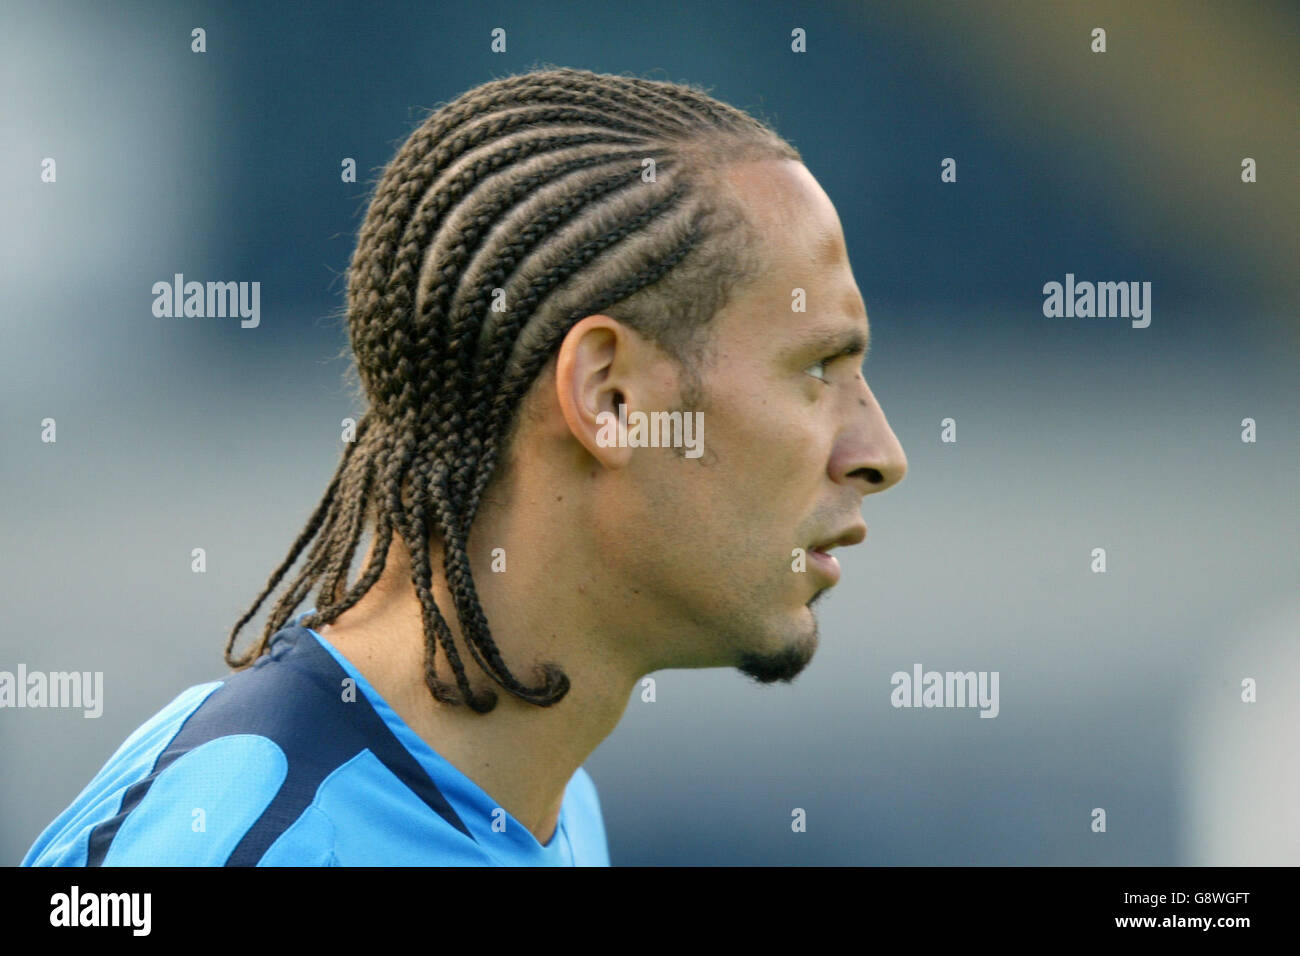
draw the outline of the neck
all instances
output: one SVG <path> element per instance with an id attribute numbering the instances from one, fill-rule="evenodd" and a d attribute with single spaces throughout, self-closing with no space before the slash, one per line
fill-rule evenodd
<path id="1" fill-rule="evenodd" d="M 637 680 L 644 672 L 643 663 L 611 652 L 619 643 L 607 640 L 589 593 L 595 585 L 564 554 L 544 555 L 538 542 L 512 547 L 507 527 L 480 534 L 477 521 L 469 548 L 476 592 L 505 665 L 521 684 L 535 685 L 534 664 L 555 660 L 569 677 L 570 689 L 558 703 L 544 708 L 522 701 L 493 682 L 477 666 L 464 641 L 444 575 L 440 547 L 431 547 L 435 600 L 452 633 L 469 681 L 476 690 L 491 686 L 499 695 L 493 712 L 478 715 L 464 705 L 441 704 L 432 697 L 423 680 L 425 644 L 420 603 L 411 583 L 409 554 L 400 537 L 393 535 L 383 576 L 364 598 L 321 632 L 358 670 L 416 733 L 546 845 L 553 837 L 567 782 L 621 718 Z M 492 572 L 492 548 L 504 545 L 508 562 L 505 574 Z M 435 658 L 439 679 L 455 680 L 440 643 Z M 530 555 L 529 560 L 511 560 L 510 555 Z"/>

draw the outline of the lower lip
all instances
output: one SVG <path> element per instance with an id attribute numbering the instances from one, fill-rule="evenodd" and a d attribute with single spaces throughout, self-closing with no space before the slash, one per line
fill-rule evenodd
<path id="1" fill-rule="evenodd" d="M 835 557 L 827 553 L 811 549 L 808 553 L 811 565 L 820 571 L 833 585 L 838 582 L 841 575 L 840 565 Z"/>

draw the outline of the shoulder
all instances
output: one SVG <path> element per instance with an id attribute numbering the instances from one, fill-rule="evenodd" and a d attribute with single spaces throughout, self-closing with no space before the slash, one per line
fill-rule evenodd
<path id="1" fill-rule="evenodd" d="M 341 671 L 304 628 L 281 630 L 271 651 L 247 670 L 185 691 L 129 737 L 73 803 L 42 833 L 23 861 L 24 865 L 212 865 L 256 863 L 271 844 L 301 816 L 310 804 L 316 785 L 355 753 L 364 733 L 340 691 Z"/>
<path id="2" fill-rule="evenodd" d="M 21 865 L 97 865 L 103 862 L 103 853 L 92 847 L 92 837 L 119 813 L 133 793 L 138 795 L 141 782 L 147 780 L 158 765 L 160 757 L 176 739 L 186 724 L 212 695 L 219 692 L 224 682 L 214 681 L 188 688 L 132 732 L 70 805 L 43 831 L 24 859 Z M 182 775 L 198 772 L 215 757 L 223 759 L 223 771 L 235 755 L 232 747 L 198 751 L 168 776 L 166 783 L 169 790 Z M 252 771 L 258 765 L 256 747 L 249 750 L 250 761 L 240 761 L 240 769 Z"/>

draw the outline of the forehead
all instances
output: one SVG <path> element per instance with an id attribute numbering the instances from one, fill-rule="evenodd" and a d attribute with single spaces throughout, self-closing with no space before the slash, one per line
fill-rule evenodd
<path id="1" fill-rule="evenodd" d="M 726 187 L 743 210 L 760 238 L 761 275 L 738 295 L 730 318 L 749 327 L 751 335 L 761 323 L 765 334 L 775 334 L 782 339 L 800 335 L 813 328 L 867 332 L 866 311 L 850 267 L 839 217 L 829 197 L 804 165 L 792 160 L 766 160 L 733 164 L 721 172 Z M 792 309 L 796 289 L 803 289 L 806 312 Z"/>
<path id="2" fill-rule="evenodd" d="M 818 237 L 828 239 L 841 233 L 838 217 L 829 198 L 805 165 L 793 160 L 768 160 L 733 163 L 722 171 L 722 179 L 757 227 L 766 234 L 771 230 L 794 230 L 806 239 Z"/>

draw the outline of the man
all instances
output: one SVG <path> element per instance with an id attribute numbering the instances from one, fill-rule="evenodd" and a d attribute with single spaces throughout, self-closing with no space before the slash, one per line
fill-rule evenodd
<path id="1" fill-rule="evenodd" d="M 870 333 L 834 207 L 792 148 L 762 123 L 689 87 L 571 70 L 544 70 L 483 84 L 430 116 L 384 171 L 360 237 L 348 284 L 351 343 L 368 408 L 325 496 L 289 555 L 229 637 L 230 679 L 190 689 L 133 735 L 67 812 L 41 835 L 25 864 L 609 864 L 598 798 L 581 764 L 618 723 L 639 677 L 662 668 L 734 666 L 760 682 L 789 681 L 807 665 L 819 640 L 812 604 L 841 574 L 830 549 L 864 540 L 861 500 L 902 480 L 907 460 L 861 372 Z M 234 656 L 235 636 L 312 541 L 305 565 L 271 613 L 259 645 Z M 373 539 L 355 584 L 348 573 L 364 532 Z M 291 612 L 319 585 L 315 609 L 290 621 Z"/>

